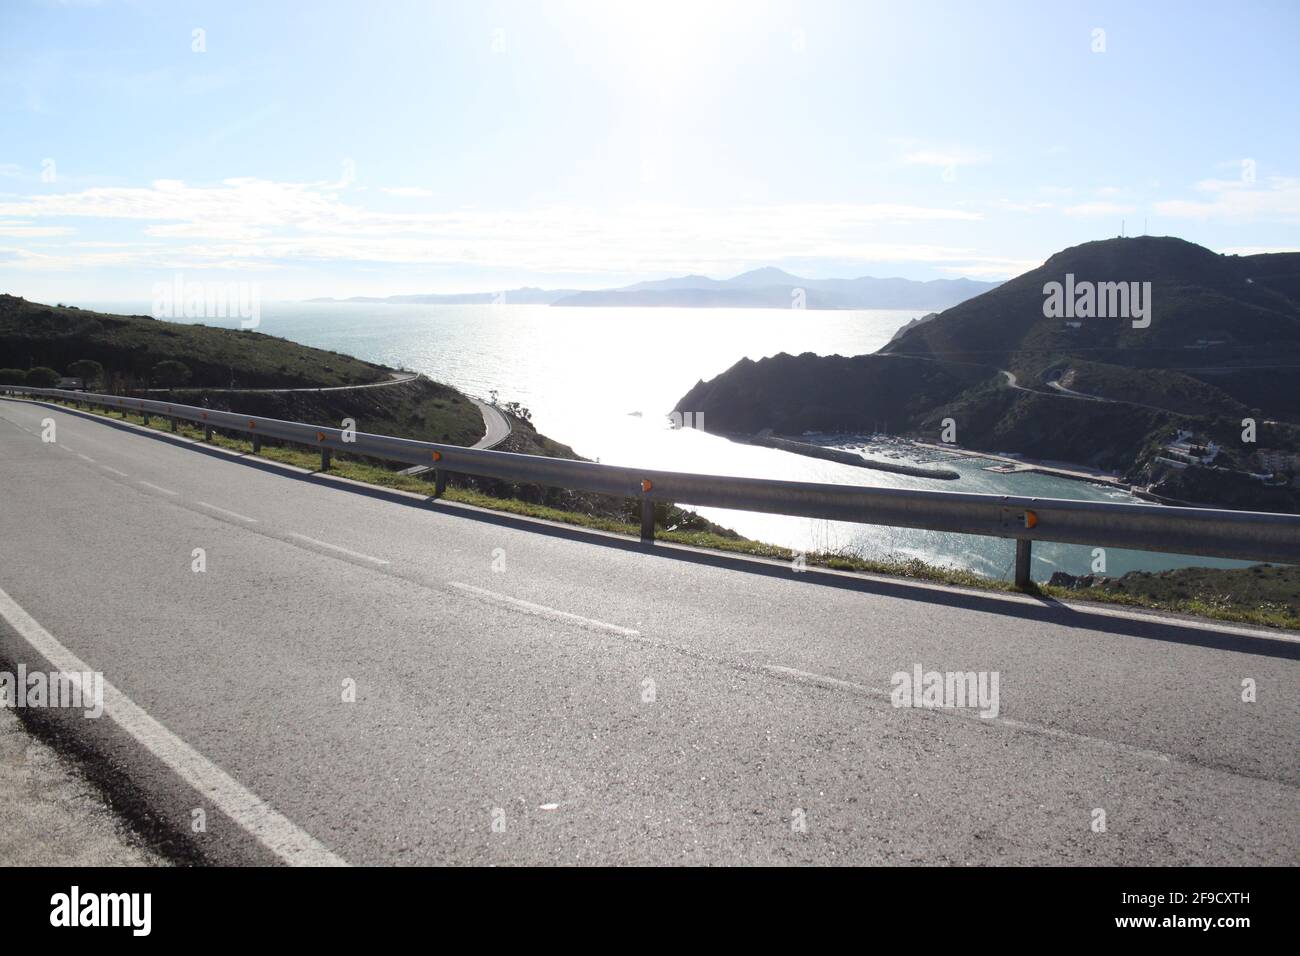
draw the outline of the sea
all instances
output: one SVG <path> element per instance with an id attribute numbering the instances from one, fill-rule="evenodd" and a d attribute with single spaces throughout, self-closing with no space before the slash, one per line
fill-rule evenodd
<path id="1" fill-rule="evenodd" d="M 945 481 L 881 472 L 727 440 L 698 429 L 674 427 L 667 414 L 694 384 L 718 375 L 743 358 L 758 359 L 780 353 L 856 356 L 877 350 L 920 311 L 575 307 L 508 304 L 448 305 L 342 302 L 264 302 L 257 331 L 399 368 L 416 370 L 477 397 L 521 402 L 538 430 L 588 458 L 607 463 L 670 470 L 844 484 L 1135 503 L 1126 490 L 1032 472 L 1005 473 L 989 470 L 997 462 L 891 443 L 877 445 L 853 436 L 818 436 L 808 439 L 888 455 L 887 461 L 956 470 L 960 479 Z M 700 514 L 745 536 L 802 551 L 840 551 L 874 559 L 917 559 L 1007 580 L 1013 572 L 1014 544 L 1008 540 L 700 507 Z M 1190 566 L 1239 567 L 1245 563 L 1200 557 L 1040 543 L 1033 548 L 1032 578 L 1044 582 L 1054 571 L 1109 574 Z M 75 302 L 83 308 L 127 314 L 150 314 L 150 302 Z M 206 324 L 239 327 L 239 319 L 205 319 Z"/>

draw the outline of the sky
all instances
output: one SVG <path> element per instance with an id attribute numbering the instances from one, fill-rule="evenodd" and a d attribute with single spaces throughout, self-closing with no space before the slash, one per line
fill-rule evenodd
<path id="1" fill-rule="evenodd" d="M 242 2 L 0 0 L 0 290 L 42 301 L 148 300 L 157 282 L 255 282 L 266 299 L 495 290 L 517 287 L 598 288 L 690 272 L 722 277 L 769 264 L 806 276 L 1009 279 L 1069 245 L 1120 234 L 1176 235 L 1227 254 L 1300 249 L 1300 3 L 1281 2 L 1014 2 L 951 0 L 779 2 L 713 0 Z"/>

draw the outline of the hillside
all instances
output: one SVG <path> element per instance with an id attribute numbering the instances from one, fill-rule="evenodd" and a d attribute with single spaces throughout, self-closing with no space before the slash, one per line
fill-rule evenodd
<path id="1" fill-rule="evenodd" d="M 796 357 L 784 354 L 756 361 L 746 358 L 709 383 L 700 382 L 678 404 L 679 410 L 703 411 L 710 432 L 751 434 L 766 428 L 785 435 L 810 431 L 847 431 L 870 427 L 908 427 L 935 408 L 952 401 L 985 376 L 985 370 L 916 359 L 883 359 L 877 356 L 817 356 L 809 352 Z"/>
<path id="2" fill-rule="evenodd" d="M 946 311 L 888 344 L 881 352 L 987 364 L 1013 371 L 1028 386 L 1086 360 L 1095 378 L 1108 365 L 1105 397 L 1140 402 L 1151 397 L 1148 370 L 1162 369 L 1160 391 L 1171 410 L 1197 412 L 1208 403 L 1234 414 L 1239 406 L 1262 409 L 1266 416 L 1300 420 L 1300 397 L 1295 371 L 1260 375 L 1261 369 L 1282 364 L 1300 364 L 1300 253 L 1240 257 L 1219 255 L 1184 240 L 1168 237 L 1140 237 L 1092 242 L 1057 252 L 1042 266 Z M 1150 282 L 1150 326 L 1139 329 L 1123 318 L 1049 319 L 1044 316 L 1045 284 L 1064 281 L 1071 274 L 1075 283 Z"/>
<path id="3" fill-rule="evenodd" d="M 456 444 L 473 445 L 485 432 L 481 413 L 467 397 L 450 387 L 424 378 L 377 388 L 318 392 L 313 389 L 388 381 L 393 370 L 338 353 L 311 348 L 261 333 L 163 321 L 143 316 L 123 316 L 29 302 L 19 297 L 0 294 L 0 368 L 48 367 L 66 374 L 71 363 L 90 358 L 105 368 L 105 381 L 96 386 L 101 391 L 123 393 L 150 386 L 154 366 L 165 360 L 180 361 L 193 373 L 180 397 L 186 403 L 292 420 L 331 425 L 352 418 L 360 430 Z M 267 388 L 308 389 L 290 392 L 230 391 L 232 379 L 238 389 Z"/>
<path id="4" fill-rule="evenodd" d="M 121 388 L 147 385 L 152 368 L 164 359 L 183 362 L 191 371 L 190 386 L 230 387 L 234 377 L 237 387 L 323 387 L 360 384 L 387 380 L 393 370 L 338 353 L 312 348 L 257 332 L 157 320 L 147 316 L 124 316 L 30 302 L 17 296 L 0 295 L 0 368 L 30 368 L 44 365 L 63 373 L 71 363 L 83 359 L 98 361 L 106 370 L 109 384 Z"/>
<path id="5" fill-rule="evenodd" d="M 1160 483 L 1162 495 L 1248 507 L 1262 501 L 1274 508 L 1294 506 L 1295 495 L 1282 489 L 1263 491 L 1249 475 L 1257 448 L 1300 450 L 1300 254 L 1223 256 L 1179 239 L 1144 237 L 1094 242 L 1063 250 L 1040 267 L 981 295 L 903 328 L 879 353 L 854 357 L 781 355 L 756 362 L 744 361 L 708 382 L 700 382 L 678 402 L 677 411 L 702 413 L 710 429 L 725 433 L 869 430 L 886 426 L 892 433 L 937 439 L 945 417 L 956 421 L 958 442 L 967 447 L 1078 463 L 1122 473 L 1135 483 Z M 1045 317 L 1046 284 L 1072 282 L 1150 282 L 1150 323 L 1140 317 Z M 1161 448 L 1183 429 L 1223 447 L 1213 467 L 1194 466 L 1172 475 L 1161 461 Z M 1248 416 L 1257 421 L 1257 442 L 1243 443 L 1241 421 Z"/>

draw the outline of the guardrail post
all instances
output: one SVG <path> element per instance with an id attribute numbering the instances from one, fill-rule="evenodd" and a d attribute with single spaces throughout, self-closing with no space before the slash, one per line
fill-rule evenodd
<path id="1" fill-rule="evenodd" d="M 258 454 L 261 449 L 261 436 L 257 434 L 254 434 L 251 439 L 252 443 L 252 454 Z"/>
<path id="2" fill-rule="evenodd" d="M 142 420 L 145 427 L 149 426 L 150 419 L 150 415 L 146 412 L 142 412 Z"/>
<path id="3" fill-rule="evenodd" d="M 170 422 L 170 429 L 173 433 L 177 432 L 178 428 L 178 422 L 177 417 L 171 415 Z"/>
<path id="4" fill-rule="evenodd" d="M 640 538 L 643 543 L 653 543 L 655 527 L 654 520 L 654 501 L 648 497 L 644 497 L 641 502 L 641 527 Z"/>
<path id="5" fill-rule="evenodd" d="M 324 472 L 330 470 L 331 458 L 331 450 L 327 448 L 321 448 L 321 460 L 320 471 Z"/>
<path id="6" fill-rule="evenodd" d="M 1016 587 L 1023 590 L 1031 586 L 1030 564 L 1032 543 L 1031 539 L 1016 539 L 1014 582 Z"/>
<path id="7" fill-rule="evenodd" d="M 446 472 L 442 469 L 434 469 L 435 487 L 435 497 L 440 497 L 444 494 L 446 486 Z"/>
<path id="8" fill-rule="evenodd" d="M 213 439 L 213 429 L 211 425 L 205 426 L 205 434 L 204 441 L 210 443 Z"/>

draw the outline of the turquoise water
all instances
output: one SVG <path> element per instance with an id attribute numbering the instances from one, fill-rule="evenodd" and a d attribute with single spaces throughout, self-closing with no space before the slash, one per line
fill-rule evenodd
<path id="1" fill-rule="evenodd" d="M 517 400 L 531 409 L 538 429 L 587 457 L 610 463 L 699 472 L 824 482 L 1107 501 L 1133 501 L 1128 494 L 1092 484 L 1036 474 L 988 473 L 985 459 L 943 461 L 961 474 L 960 480 L 940 482 L 861 469 L 765 448 L 735 444 L 697 430 L 669 428 L 665 415 L 698 380 L 714 377 L 743 357 L 757 359 L 780 352 L 855 355 L 877 350 L 917 311 L 829 311 L 636 308 L 561 308 L 508 305 L 408 305 L 349 303 L 265 303 L 259 331 L 397 367 L 411 368 L 483 398 L 495 389 L 502 401 Z M 1014 545 L 1004 540 L 700 508 L 702 514 L 749 537 L 808 551 L 844 548 L 868 557 L 913 557 L 1005 578 L 1011 574 Z M 1195 565 L 1230 567 L 1242 563 L 1111 549 L 1105 555 L 1105 573 Z M 1088 574 L 1095 559 L 1087 546 L 1035 545 L 1033 576 L 1043 581 L 1056 569 Z M 150 303 L 76 303 L 98 310 L 148 314 Z M 211 320 L 209 324 L 238 326 L 238 321 Z"/>

